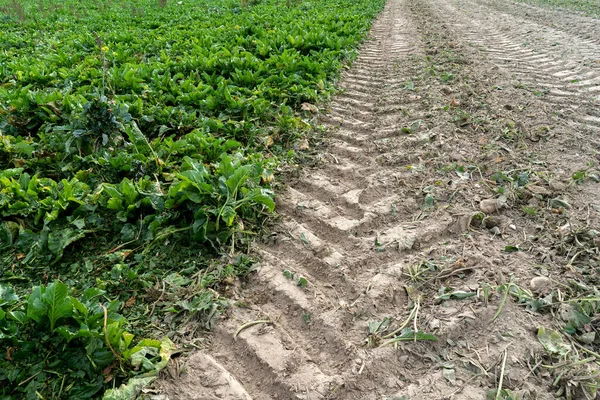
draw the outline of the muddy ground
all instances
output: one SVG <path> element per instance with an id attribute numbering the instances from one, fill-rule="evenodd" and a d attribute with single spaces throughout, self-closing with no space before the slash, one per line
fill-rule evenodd
<path id="1" fill-rule="evenodd" d="M 261 259 L 257 273 L 233 289 L 237 300 L 198 353 L 174 361 L 165 377 L 150 393 L 154 399 L 484 399 L 502 386 L 502 398 L 525 399 L 586 398 L 580 386 L 598 371 L 598 359 L 580 348 L 583 363 L 566 369 L 543 348 L 537 336 L 539 327 L 561 330 L 560 306 L 535 309 L 532 300 L 552 296 L 555 304 L 586 294 L 599 282 L 598 250 L 600 223 L 600 184 L 596 183 L 600 153 L 600 22 L 586 17 L 500 0 L 389 0 L 352 66 L 342 76 L 339 93 L 319 117 L 328 131 L 315 150 L 316 164 L 290 176 L 277 202 L 283 218 L 273 234 L 254 249 Z M 404 324 L 406 340 L 389 341 Z M 600 323 L 596 318 L 586 329 L 597 333 Z M 582 292 L 574 293 L 572 283 L 579 282 Z"/>

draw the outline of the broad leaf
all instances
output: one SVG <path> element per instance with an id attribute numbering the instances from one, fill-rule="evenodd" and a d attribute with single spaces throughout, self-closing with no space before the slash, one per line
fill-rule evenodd
<path id="1" fill-rule="evenodd" d="M 222 220 L 225 222 L 228 227 L 232 226 L 233 223 L 236 216 L 236 212 L 231 206 L 227 205 L 223 207 L 223 209 L 221 215 Z"/>
<path id="2" fill-rule="evenodd" d="M 228 178 L 227 177 L 226 183 L 229 195 L 234 199 L 236 198 L 239 189 L 245 182 L 249 177 L 250 171 L 251 173 L 252 166 L 246 165 L 236 169 L 234 173 Z"/>
<path id="3" fill-rule="evenodd" d="M 68 289 L 66 285 L 59 281 L 55 281 L 47 286 L 45 293 L 42 296 L 43 301 L 48 305 L 48 317 L 50 321 L 51 331 L 54 331 L 55 325 L 59 319 L 71 316 L 73 308 L 71 300 L 68 295 Z"/>
<path id="4" fill-rule="evenodd" d="M 48 249 L 58 258 L 62 257 L 63 250 L 67 247 L 72 243 L 84 237 L 85 237 L 85 233 L 82 231 L 66 228 L 64 229 L 51 231 L 48 235 Z"/>
<path id="5" fill-rule="evenodd" d="M 32 293 L 28 297 L 27 313 L 27 317 L 28 317 L 39 323 L 47 314 L 48 305 L 42 301 L 42 293 L 46 290 L 45 288 L 40 286 L 33 287 Z"/>

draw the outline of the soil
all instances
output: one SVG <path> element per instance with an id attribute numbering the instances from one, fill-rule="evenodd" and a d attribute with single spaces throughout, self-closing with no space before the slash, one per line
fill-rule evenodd
<path id="1" fill-rule="evenodd" d="M 352 66 L 345 71 L 339 83 L 340 91 L 320 117 L 327 130 L 322 143 L 314 147 L 318 164 L 290 177 L 277 201 L 282 220 L 268 240 L 255 246 L 260 261 L 257 273 L 234 288 L 236 302 L 218 324 L 203 350 L 177 363 L 182 366 L 156 384 L 154 399 L 484 399 L 501 384 L 523 399 L 559 399 L 552 372 L 540 366 L 545 353 L 536 336 L 538 327 L 556 328 L 552 315 L 534 312 L 510 296 L 505 303 L 497 287 L 510 282 L 523 289 L 543 294 L 564 286 L 571 278 L 598 285 L 598 239 L 572 246 L 573 233 L 600 228 L 600 185 L 592 178 L 600 160 L 600 23 L 590 18 L 501 0 L 389 0 Z M 410 328 L 435 335 L 437 341 L 412 340 L 383 345 L 387 335 L 400 326 L 415 311 Z M 369 324 L 391 318 L 388 330 L 369 334 Z M 440 297 L 451 292 L 468 294 L 466 298 Z M 237 330 L 250 321 L 262 321 Z"/>

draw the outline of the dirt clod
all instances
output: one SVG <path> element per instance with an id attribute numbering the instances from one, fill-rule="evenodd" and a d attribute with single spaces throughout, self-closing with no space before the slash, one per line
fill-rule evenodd
<path id="1" fill-rule="evenodd" d="M 552 289 L 552 281 L 546 277 L 539 276 L 531 279 L 530 284 L 530 288 L 534 293 L 538 294 L 545 295 L 549 294 Z"/>
<path id="2" fill-rule="evenodd" d="M 486 214 L 493 214 L 499 212 L 502 207 L 503 207 L 504 203 L 504 202 L 499 199 L 486 199 L 481 201 L 479 206 L 480 210 Z"/>

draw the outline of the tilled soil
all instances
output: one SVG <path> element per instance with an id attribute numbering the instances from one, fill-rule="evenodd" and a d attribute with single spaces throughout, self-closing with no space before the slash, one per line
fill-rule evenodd
<path id="1" fill-rule="evenodd" d="M 593 179 L 600 157 L 600 22 L 589 18 L 499 0 L 389 0 L 353 65 L 342 75 L 339 92 L 321 118 L 327 130 L 316 167 L 303 169 L 296 178 L 292 176 L 277 201 L 282 220 L 271 237 L 255 249 L 261 261 L 257 273 L 236 289 L 237 300 L 210 338 L 207 349 L 181 361 L 175 377 L 159 381 L 157 399 L 425 399 L 482 399 L 501 384 L 525 399 L 554 399 L 558 388 L 551 370 L 541 367 L 545 351 L 536 339 L 537 327 L 557 328 L 552 315 L 529 310 L 509 296 L 505 303 L 497 288 L 510 282 L 536 294 L 563 287 L 570 278 L 598 285 L 598 239 L 583 235 L 573 241 L 574 233 L 600 230 L 600 185 Z M 409 328 L 435 335 L 438 341 L 403 341 L 389 345 L 387 336 L 412 314 Z M 392 317 L 386 329 L 369 332 L 369 324 Z M 501 198 L 485 215 L 480 211 L 481 200 Z"/>

